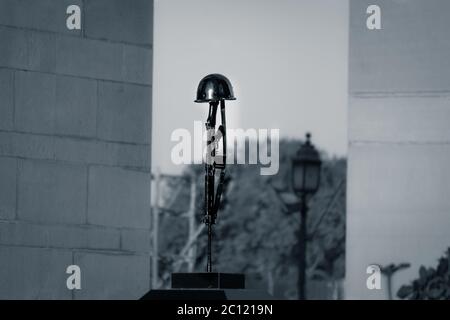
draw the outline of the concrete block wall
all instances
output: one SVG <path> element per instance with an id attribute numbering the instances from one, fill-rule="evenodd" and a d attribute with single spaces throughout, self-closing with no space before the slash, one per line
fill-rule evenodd
<path id="1" fill-rule="evenodd" d="M 139 298 L 150 288 L 150 164 L 153 0 L 70 0 L 0 0 L 0 298 L 39 299 Z M 80 5 L 82 26 L 81 30 L 68 30 L 66 26 L 66 7 L 72 4 Z M 81 267 L 81 290 L 69 291 L 66 286 L 66 267 L 73 264 Z"/>
<path id="2" fill-rule="evenodd" d="M 393 282 L 394 297 L 399 287 L 418 277 L 419 266 L 434 267 L 450 245 L 450 125 L 450 40 L 448 36 L 450 4 L 447 0 L 426 1 L 416 0 L 350 0 L 349 119 L 349 154 L 347 204 L 346 297 L 361 299 L 387 299 L 386 281 L 382 283 L 382 290 L 368 290 L 366 286 L 366 267 L 371 264 L 386 265 L 392 263 L 410 262 L 411 267 L 394 275 Z M 366 29 L 367 7 L 374 4 L 381 8 L 381 30 L 370 30 Z"/>

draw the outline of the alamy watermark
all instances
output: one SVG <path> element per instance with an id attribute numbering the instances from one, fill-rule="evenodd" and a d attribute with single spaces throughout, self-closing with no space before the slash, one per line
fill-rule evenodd
<path id="1" fill-rule="evenodd" d="M 251 128 L 247 129 L 226 129 L 227 148 L 226 153 L 226 164 L 261 164 L 260 175 L 274 175 L 278 173 L 279 167 L 279 129 L 258 129 Z M 172 147 L 171 156 L 172 162 L 177 165 L 184 164 L 219 163 L 223 162 L 222 157 L 217 154 L 224 152 L 220 148 L 223 137 L 221 131 L 209 132 L 214 142 L 207 146 L 207 140 L 208 132 L 204 128 L 204 124 L 200 121 L 194 121 L 194 125 L 193 136 L 188 129 L 182 128 L 175 129 L 171 135 L 171 141 L 177 143 Z"/>
<path id="2" fill-rule="evenodd" d="M 381 289 L 381 270 L 380 266 L 373 264 L 369 265 L 366 269 L 366 273 L 369 275 L 366 281 L 366 285 L 367 289 L 372 290 L 376 289 L 379 290 Z"/>

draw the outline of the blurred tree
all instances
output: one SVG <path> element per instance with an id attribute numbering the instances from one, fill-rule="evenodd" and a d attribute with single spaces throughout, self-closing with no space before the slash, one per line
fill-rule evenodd
<path id="1" fill-rule="evenodd" d="M 404 285 L 398 290 L 397 295 L 400 299 L 421 300 L 450 300 L 450 248 L 448 248 L 444 256 L 438 259 L 438 264 L 435 268 L 422 266 L 419 269 L 419 276 L 417 279 L 413 280 L 411 284 Z"/>
<path id="2" fill-rule="evenodd" d="M 298 257 L 297 234 L 299 227 L 299 201 L 291 190 L 291 178 L 290 174 L 291 158 L 300 146 L 301 140 L 281 140 L 280 145 L 280 170 L 276 176 L 260 176 L 260 165 L 228 165 L 226 187 L 218 217 L 218 222 L 215 228 L 215 237 L 213 254 L 214 269 L 224 272 L 242 272 L 248 274 L 257 274 L 271 291 L 275 287 L 282 288 L 285 298 L 296 298 L 297 263 Z M 309 202 L 310 209 L 309 220 L 311 233 L 308 238 L 309 243 L 307 255 L 308 277 L 312 279 L 331 281 L 342 278 L 344 274 L 345 230 L 345 192 L 346 160 L 342 158 L 330 158 L 322 151 L 323 164 L 320 190 Z M 161 223 L 161 252 L 165 252 L 167 257 L 161 267 L 164 272 L 172 272 L 171 265 L 173 258 L 186 242 L 186 221 L 172 217 L 165 217 Z M 186 169 L 186 174 L 194 174 L 197 178 L 198 187 L 197 210 L 200 224 L 203 213 L 203 165 L 193 165 Z M 185 186 L 177 197 L 170 209 L 174 211 L 188 210 L 189 202 L 189 186 Z M 203 270 L 206 245 L 206 235 L 202 235 L 197 252 L 197 270 Z M 168 189 L 172 195 L 175 189 L 180 187 L 180 182 L 172 182 Z"/>

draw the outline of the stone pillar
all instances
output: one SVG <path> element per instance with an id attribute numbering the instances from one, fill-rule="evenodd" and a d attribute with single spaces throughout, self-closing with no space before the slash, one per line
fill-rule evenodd
<path id="1" fill-rule="evenodd" d="M 396 274 L 393 279 L 393 296 L 399 287 L 418 277 L 418 270 L 421 265 L 434 266 L 450 245 L 450 88 L 450 21 L 448 17 L 450 10 L 450 1 L 394 0 L 350 0 L 349 112 L 349 145 L 347 218 L 346 279 L 346 297 L 361 299 L 387 299 L 386 283 L 382 281 L 382 290 L 368 290 L 366 286 L 366 269 L 369 264 L 411 263 L 411 267 Z M 381 9 L 381 30 L 367 30 L 366 25 L 366 10 L 369 5 L 378 5 Z"/>
<path id="2" fill-rule="evenodd" d="M 38 299 L 137 298 L 148 291 L 150 282 L 150 165 L 153 0 L 0 0 L 0 298 Z M 76 263 L 81 269 L 81 290 L 69 291 L 66 286 L 66 267 Z M 68 30 L 66 26 L 66 7 L 72 3 L 81 7 L 81 30 Z"/>

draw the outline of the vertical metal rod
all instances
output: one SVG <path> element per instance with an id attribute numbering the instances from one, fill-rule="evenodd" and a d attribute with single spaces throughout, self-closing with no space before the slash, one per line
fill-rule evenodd
<path id="1" fill-rule="evenodd" d="M 387 284 L 388 300 L 392 300 L 393 299 L 392 294 L 392 275 L 394 274 L 387 274 Z"/>
<path id="2" fill-rule="evenodd" d="M 192 174 L 191 177 L 190 201 L 189 216 L 189 238 L 188 243 L 193 243 L 194 239 L 194 235 L 196 227 L 195 225 L 196 191 L 196 179 L 195 174 Z M 188 271 L 193 272 L 195 264 L 196 253 L 196 249 L 195 245 L 191 245 L 191 246 L 188 252 Z"/>
<path id="3" fill-rule="evenodd" d="M 305 290 L 306 284 L 306 266 L 307 234 L 307 210 L 308 210 L 306 202 L 306 195 L 303 193 L 301 197 L 300 223 L 299 238 L 299 245 L 300 257 L 299 261 L 298 290 L 298 295 L 300 300 L 306 300 L 306 294 Z"/>
<path id="4" fill-rule="evenodd" d="M 211 217 L 209 213 L 210 211 L 210 200 L 209 193 L 210 189 L 209 184 L 210 184 L 209 171 L 209 165 L 205 163 L 205 199 L 204 208 L 205 212 L 204 221 L 207 225 L 208 229 L 208 234 L 207 255 L 207 263 L 206 272 L 210 272 L 211 266 L 211 243 L 212 239 L 210 235 L 211 233 Z M 207 126 L 207 131 L 208 129 L 208 124 Z"/>
<path id="5" fill-rule="evenodd" d="M 208 223 L 208 247 L 207 252 L 208 250 L 207 257 L 207 272 L 212 272 L 212 224 L 210 223 Z"/>
<path id="6" fill-rule="evenodd" d="M 207 261 L 206 272 L 212 272 L 212 225 L 214 222 L 214 186 L 215 188 L 214 180 L 215 172 L 213 162 L 213 158 L 215 155 L 215 149 L 213 148 L 211 152 L 209 148 L 207 148 L 206 160 L 205 169 L 205 222 L 208 227 Z M 216 121 L 216 116 L 217 112 L 218 102 L 210 102 L 208 118 L 206 123 L 207 137 L 207 146 L 213 143 L 213 139 Z"/>
<path id="7" fill-rule="evenodd" d="M 225 105 L 225 100 L 221 100 L 220 104 L 221 110 L 221 119 L 223 130 L 224 130 L 222 138 L 223 140 L 223 151 L 222 149 L 224 165 L 226 165 L 227 146 L 226 131 L 226 124 Z"/>

